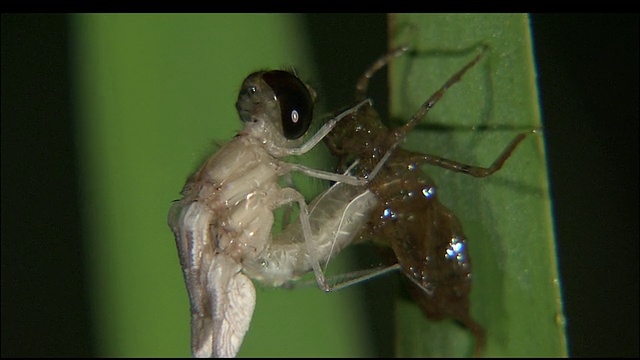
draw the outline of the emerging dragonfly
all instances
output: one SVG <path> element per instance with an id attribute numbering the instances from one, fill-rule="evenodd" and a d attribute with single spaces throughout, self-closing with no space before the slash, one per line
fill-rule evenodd
<path id="1" fill-rule="evenodd" d="M 416 126 L 451 86 L 460 80 L 465 73 L 480 61 L 486 49 L 456 73 L 422 105 L 409 122 L 397 128 L 389 129 L 382 123 L 378 114 L 371 105 L 363 106 L 340 122 L 325 139 L 332 153 L 339 157 L 342 166 L 357 160 L 356 175 L 367 176 L 372 172 L 380 171 L 368 185 L 369 189 L 376 194 L 378 201 L 366 225 L 359 236 L 359 240 L 373 240 L 391 247 L 395 256 L 396 265 L 388 267 L 387 271 L 400 269 L 410 281 L 410 292 L 427 318 L 434 320 L 452 318 L 464 324 L 473 334 L 476 340 L 475 354 L 480 355 L 484 342 L 484 330 L 469 314 L 469 295 L 471 287 L 471 263 L 464 234 L 460 222 L 452 212 L 439 202 L 437 189 L 431 178 L 420 169 L 420 165 L 429 164 L 476 177 L 485 177 L 497 172 L 528 133 L 522 133 L 516 136 L 489 168 L 467 165 L 435 156 L 408 151 L 398 147 L 408 132 Z M 370 78 L 393 58 L 408 51 L 408 47 L 401 47 L 380 58 L 363 74 L 356 86 L 356 103 L 365 98 Z M 390 157 L 381 169 L 377 161 L 390 152 Z"/>
<path id="2" fill-rule="evenodd" d="M 291 72 L 276 70 L 256 72 L 246 78 L 241 88 L 236 106 L 245 128 L 203 164 L 187 181 L 182 191 L 183 198 L 173 203 L 168 213 L 168 223 L 174 234 L 191 305 L 192 354 L 197 357 L 232 357 L 236 355 L 250 323 L 255 304 L 255 291 L 250 277 L 272 286 L 278 286 L 313 270 L 318 284 L 324 290 L 329 290 L 320 265 L 351 241 L 365 222 L 376 197 L 364 187 L 367 181 L 345 174 L 335 174 L 281 161 L 284 156 L 303 154 L 315 146 L 340 120 L 369 102 L 365 100 L 330 120 L 303 145 L 302 137 L 309 128 L 313 115 L 314 92 Z M 292 171 L 299 171 L 311 176 L 339 182 L 318 197 L 308 207 L 302 195 L 294 188 L 278 186 L 278 178 Z M 299 217 L 274 239 L 271 234 L 274 218 L 273 209 L 296 202 L 300 210 Z"/>

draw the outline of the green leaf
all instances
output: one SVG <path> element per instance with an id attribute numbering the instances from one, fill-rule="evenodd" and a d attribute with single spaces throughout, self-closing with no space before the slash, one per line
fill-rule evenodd
<path id="1" fill-rule="evenodd" d="M 473 264 L 473 286 L 471 296 L 471 314 L 486 330 L 485 356 L 567 356 L 565 329 L 559 285 L 543 135 L 531 135 L 519 146 L 499 172 L 487 178 L 480 179 L 432 167 L 425 168 L 438 184 L 441 202 L 458 216 L 464 227 Z M 452 87 L 427 116 L 424 124 L 438 125 L 451 131 L 429 131 L 428 127 L 413 132 L 406 143 L 407 148 L 478 166 L 489 166 L 517 133 L 540 127 L 540 115 L 528 18 L 523 15 L 436 15 L 405 14 L 391 16 L 391 38 L 393 47 L 409 42 L 417 55 L 400 57 L 392 63 L 391 108 L 393 118 L 408 120 L 424 101 L 452 75 L 479 53 L 483 44 L 490 47 L 483 59 Z M 397 356 L 468 356 L 472 354 L 474 341 L 470 333 L 452 321 L 432 322 L 426 320 L 413 303 L 400 299 L 397 303 Z"/>

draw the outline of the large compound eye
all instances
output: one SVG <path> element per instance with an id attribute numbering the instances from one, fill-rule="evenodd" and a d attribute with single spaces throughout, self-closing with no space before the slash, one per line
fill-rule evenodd
<path id="1" fill-rule="evenodd" d="M 263 80 L 270 86 L 275 95 L 280 107 L 283 131 L 286 138 L 290 140 L 296 139 L 302 136 L 308 129 L 311 123 L 313 112 L 313 100 L 307 88 L 301 80 L 290 72 L 279 70 L 265 72 L 262 76 Z"/>

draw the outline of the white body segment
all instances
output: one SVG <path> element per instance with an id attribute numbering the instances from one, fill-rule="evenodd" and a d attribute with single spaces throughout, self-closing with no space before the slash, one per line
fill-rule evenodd
<path id="1" fill-rule="evenodd" d="M 327 263 L 331 256 L 336 254 L 353 241 L 360 229 L 367 220 L 371 210 L 377 203 L 377 197 L 370 191 L 363 188 L 341 183 L 337 183 L 314 199 L 309 206 L 309 218 L 312 235 L 312 242 L 315 249 L 315 253 L 321 263 Z M 243 263 L 243 272 L 252 278 L 270 286 L 279 286 L 288 281 L 295 280 L 312 270 L 313 262 L 305 247 L 301 246 L 304 238 L 300 218 L 294 223 L 285 228 L 267 248 L 264 252 L 255 258 Z"/>

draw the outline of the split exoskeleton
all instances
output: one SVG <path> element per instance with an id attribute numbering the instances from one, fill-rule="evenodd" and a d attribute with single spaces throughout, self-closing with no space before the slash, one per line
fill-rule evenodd
<path id="1" fill-rule="evenodd" d="M 375 109 L 369 104 L 361 107 L 341 121 L 325 139 L 330 150 L 345 165 L 357 160 L 354 173 L 361 176 L 377 175 L 365 186 L 374 193 L 377 200 L 367 222 L 353 242 L 372 241 L 390 248 L 391 265 L 370 272 L 375 275 L 401 270 L 409 281 L 409 291 L 427 318 L 432 320 L 455 319 L 470 329 L 476 340 L 474 355 L 480 355 L 484 345 L 484 329 L 469 315 L 469 295 L 471 287 L 471 261 L 461 223 L 453 213 L 440 202 L 435 182 L 421 169 L 421 165 L 431 165 L 477 177 L 489 176 L 499 170 L 519 144 L 531 131 L 518 134 L 488 169 L 465 164 L 435 156 L 402 149 L 399 145 L 405 137 L 425 116 L 451 86 L 460 80 L 465 73 L 481 60 L 487 48 L 482 51 L 456 73 L 430 97 L 422 105 L 408 122 L 396 128 L 389 128 L 383 123 Z M 355 102 L 361 102 L 365 97 L 369 81 L 373 74 L 395 57 L 408 52 L 408 47 L 400 47 L 377 60 L 362 76 L 356 86 Z M 373 277 L 368 273 L 363 279 Z M 378 162 L 381 157 L 386 161 Z"/>

